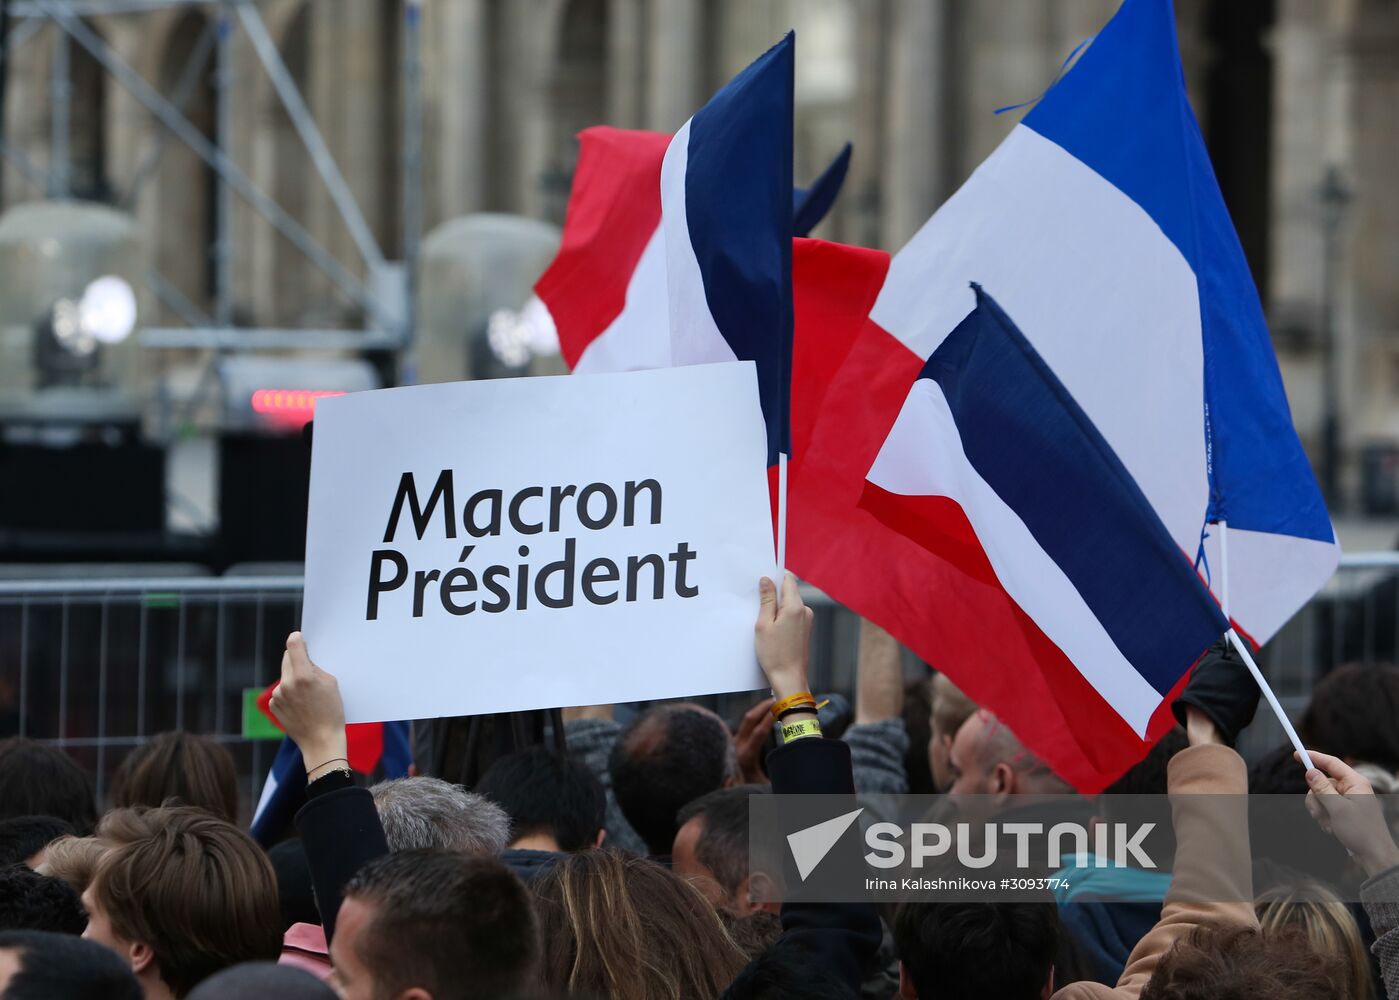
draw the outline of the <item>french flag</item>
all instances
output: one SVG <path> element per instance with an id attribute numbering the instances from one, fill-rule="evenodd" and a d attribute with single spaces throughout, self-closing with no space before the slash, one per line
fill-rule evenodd
<path id="1" fill-rule="evenodd" d="M 1052 643 L 999 582 L 969 587 L 968 560 L 986 560 L 976 533 L 959 535 L 961 560 L 935 553 L 861 508 L 866 477 L 925 362 L 978 305 L 969 283 L 980 282 L 994 295 L 1119 459 L 1170 536 L 1180 559 L 1190 559 L 1221 597 L 1217 520 L 1229 522 L 1229 608 L 1237 627 L 1259 644 L 1267 640 L 1330 578 L 1340 558 L 1329 516 L 1293 426 L 1262 309 L 1188 102 L 1170 0 L 1125 0 L 1111 21 L 998 148 L 893 259 L 868 319 L 827 389 L 792 491 L 812 498 L 790 509 L 788 566 L 840 602 L 883 626 L 1003 720 L 1039 756 L 1083 793 L 1097 792 L 1137 761 L 1174 721 L 1163 703 L 1141 734 L 1139 709 L 1153 697 L 1141 689 L 1131 723 L 1079 669 L 1090 664 Z M 990 652 L 988 636 L 1007 649 L 1005 661 Z"/>
<path id="2" fill-rule="evenodd" d="M 793 88 L 795 37 L 790 33 L 714 95 L 673 137 L 608 129 L 585 130 L 560 254 L 536 284 L 536 293 L 552 317 L 566 359 L 575 372 L 619 371 L 738 360 L 755 360 L 772 466 L 780 452 L 790 452 L 788 424 L 792 329 L 792 247 L 795 211 L 817 219 L 837 193 L 849 156 L 844 152 L 806 199 L 793 204 Z"/>
<path id="3" fill-rule="evenodd" d="M 1091 732 L 1101 726 L 1089 703 L 1073 696 L 1086 683 L 1143 740 L 1155 712 L 1196 660 L 1230 626 L 1215 601 L 1134 480 L 1084 412 L 993 298 L 974 286 L 975 307 L 940 344 L 919 373 L 868 475 L 862 505 L 888 526 L 914 540 L 967 575 L 963 589 L 999 589 L 1021 610 L 1021 636 L 982 635 L 985 662 L 1012 674 L 1044 673 L 1071 722 Z M 956 601 L 956 595 L 930 594 L 928 600 Z"/>

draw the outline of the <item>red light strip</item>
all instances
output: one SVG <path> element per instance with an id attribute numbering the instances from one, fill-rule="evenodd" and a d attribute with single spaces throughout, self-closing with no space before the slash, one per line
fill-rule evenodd
<path id="1" fill-rule="evenodd" d="M 345 395 L 343 391 L 325 390 L 270 389 L 258 389 L 251 394 L 251 407 L 254 412 L 268 416 L 279 421 L 304 423 L 312 419 L 316 401 L 321 398 Z"/>

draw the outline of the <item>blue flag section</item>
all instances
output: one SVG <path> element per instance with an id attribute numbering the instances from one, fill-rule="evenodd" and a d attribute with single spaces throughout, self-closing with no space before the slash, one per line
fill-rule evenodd
<path id="1" fill-rule="evenodd" d="M 809 188 L 794 188 L 793 231 L 795 236 L 806 237 L 827 215 L 842 187 L 848 171 L 853 147 L 847 142 L 835 158 Z"/>
<path id="2" fill-rule="evenodd" d="M 1023 124 L 1063 148 L 1127 195 L 1149 215 L 1189 263 L 1197 276 L 1205 363 L 1206 415 L 1201 416 L 1211 455 L 1208 519 L 1228 521 L 1230 528 L 1332 543 L 1334 536 L 1327 509 L 1295 430 L 1257 290 L 1215 177 L 1204 142 L 1186 94 L 1171 0 L 1127 0 L 1075 65 L 1024 118 Z"/>
<path id="3" fill-rule="evenodd" d="M 795 36 L 791 33 L 727 84 L 675 134 L 662 165 L 661 186 L 674 362 L 684 364 L 738 359 L 756 361 L 762 409 L 767 426 L 769 465 L 788 449 L 792 330 L 793 144 L 793 92 Z"/>

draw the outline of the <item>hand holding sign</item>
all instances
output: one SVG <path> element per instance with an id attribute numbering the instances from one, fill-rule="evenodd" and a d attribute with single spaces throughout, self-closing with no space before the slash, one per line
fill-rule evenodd
<path id="1" fill-rule="evenodd" d="M 759 618 L 755 627 L 757 653 L 759 662 L 776 698 L 781 699 L 809 690 L 808 673 L 810 634 L 815 613 L 803 603 L 795 576 L 789 573 L 784 578 L 780 606 L 775 585 L 768 577 L 761 578 Z"/>
<path id="2" fill-rule="evenodd" d="M 333 761 L 345 761 L 347 750 L 344 710 L 336 678 L 311 661 L 301 632 L 293 632 L 288 637 L 282 664 L 282 678 L 272 696 L 270 707 L 288 735 L 301 748 L 308 772 L 308 778 L 315 778 L 317 769 Z"/>

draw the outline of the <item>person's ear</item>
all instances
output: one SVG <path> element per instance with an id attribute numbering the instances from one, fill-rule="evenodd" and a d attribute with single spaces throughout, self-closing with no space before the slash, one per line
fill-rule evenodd
<path id="1" fill-rule="evenodd" d="M 899 989 L 898 996 L 903 1000 L 918 1000 L 918 994 L 904 962 L 899 961 Z"/>
<path id="2" fill-rule="evenodd" d="M 751 913 L 763 911 L 776 914 L 780 912 L 781 906 L 774 880 L 765 872 L 753 872 L 741 882 L 735 895 L 740 914 L 745 916 Z"/>
<path id="3" fill-rule="evenodd" d="M 596 849 L 601 849 L 606 838 L 607 832 L 605 828 L 600 828 L 597 833 L 593 847 Z"/>
<path id="4" fill-rule="evenodd" d="M 144 942 L 137 942 L 127 945 L 127 957 L 134 975 L 139 976 L 153 965 L 155 958 L 153 948 Z"/>
<path id="5" fill-rule="evenodd" d="M 394 1000 L 432 1000 L 431 994 L 425 989 L 418 987 L 412 987 L 401 992 L 395 996 Z"/>
<path id="6" fill-rule="evenodd" d="M 990 789 L 993 794 L 1007 795 L 1015 793 L 1016 775 L 1014 770 L 1007 762 L 1001 762 L 996 764 L 991 773 Z"/>

